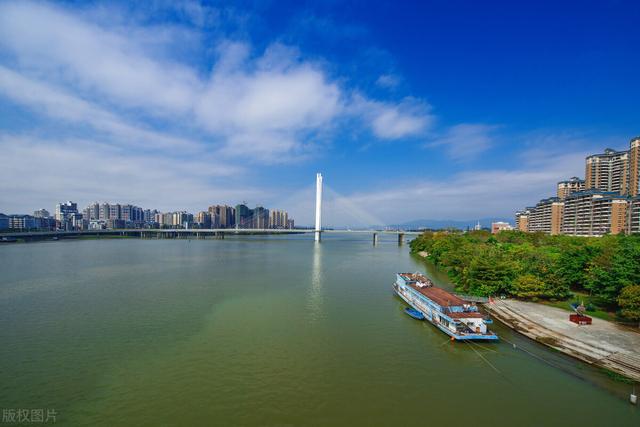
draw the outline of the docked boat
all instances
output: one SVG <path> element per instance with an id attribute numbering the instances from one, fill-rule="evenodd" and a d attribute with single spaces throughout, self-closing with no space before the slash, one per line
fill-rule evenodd
<path id="1" fill-rule="evenodd" d="M 425 316 L 419 311 L 413 308 L 409 307 L 408 307 L 404 309 L 405 313 L 409 315 L 411 317 L 417 320 L 425 320 Z"/>
<path id="2" fill-rule="evenodd" d="M 497 335 L 488 329 L 486 321 L 474 303 L 468 303 L 457 296 L 441 288 L 435 286 L 430 280 L 420 273 L 397 273 L 396 281 L 393 285 L 395 293 L 414 309 L 421 313 L 425 318 L 439 329 L 456 340 L 474 340 L 495 341 L 499 339 Z"/>

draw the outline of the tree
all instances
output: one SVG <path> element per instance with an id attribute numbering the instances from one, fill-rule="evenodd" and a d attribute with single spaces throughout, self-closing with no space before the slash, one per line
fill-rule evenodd
<path id="1" fill-rule="evenodd" d="M 473 231 L 465 233 L 453 231 L 425 232 L 411 243 L 412 252 L 426 251 L 431 261 L 446 271 L 457 288 L 465 292 L 477 295 L 511 294 L 523 298 L 568 298 L 571 289 L 590 292 L 602 306 L 612 309 L 620 308 L 619 298 L 623 289 L 640 283 L 640 236 L 609 235 L 601 238 L 582 238 L 560 235 L 552 236 L 541 233 L 524 233 L 516 231 L 506 231 L 494 236 L 486 231 Z"/>
<path id="2" fill-rule="evenodd" d="M 640 285 L 630 285 L 632 286 L 627 286 L 622 290 L 618 299 L 618 303 L 621 308 L 620 314 L 624 317 L 630 320 L 640 321 Z"/>
<path id="3" fill-rule="evenodd" d="M 513 292 L 516 297 L 528 299 L 545 296 L 545 284 L 536 276 L 532 274 L 526 274 L 515 278 L 513 285 Z"/>
<path id="4" fill-rule="evenodd" d="M 586 241 L 577 241 L 569 238 L 565 241 L 561 241 L 559 248 L 560 254 L 557 266 L 557 274 L 567 288 L 578 288 L 584 286 L 586 279 L 585 273 L 588 265 L 595 255 L 595 248 Z"/>
<path id="5" fill-rule="evenodd" d="M 495 251 L 488 251 L 473 258 L 469 265 L 466 280 L 466 288 L 473 294 L 482 296 L 486 296 L 504 294 L 511 294 L 511 282 L 516 273 L 513 263 L 500 259 L 499 254 Z"/>

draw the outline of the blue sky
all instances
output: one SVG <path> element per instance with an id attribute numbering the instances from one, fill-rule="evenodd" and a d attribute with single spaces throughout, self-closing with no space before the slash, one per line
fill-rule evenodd
<path id="1" fill-rule="evenodd" d="M 624 150 L 630 138 L 640 134 L 640 59 L 639 2 L 401 2 L 234 2 L 158 1 L 133 4 L 122 2 L 9 2 L 0 2 L 0 212 L 29 212 L 70 198 L 83 206 L 94 200 L 128 203 L 163 210 L 202 210 L 211 204 L 244 202 L 289 210 L 300 224 L 311 224 L 315 172 L 323 172 L 327 186 L 325 217 L 329 225 L 360 225 L 401 222 L 417 219 L 468 219 L 492 216 L 512 216 L 515 210 L 554 193 L 555 181 L 584 173 L 584 155 L 610 147 Z"/>

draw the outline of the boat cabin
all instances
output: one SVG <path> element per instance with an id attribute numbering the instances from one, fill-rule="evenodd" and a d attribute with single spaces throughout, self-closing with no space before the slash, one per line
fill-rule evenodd
<path id="1" fill-rule="evenodd" d="M 487 334 L 487 326 L 475 303 L 468 303 L 457 296 L 443 289 L 434 286 L 430 279 L 419 273 L 397 273 L 396 284 L 408 290 L 417 307 L 426 314 L 429 319 L 456 333 Z"/>

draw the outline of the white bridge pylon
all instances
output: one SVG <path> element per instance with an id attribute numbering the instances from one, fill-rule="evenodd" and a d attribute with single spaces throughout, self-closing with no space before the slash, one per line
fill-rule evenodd
<path id="1" fill-rule="evenodd" d="M 318 242 L 321 240 L 321 235 L 322 227 L 321 223 L 322 199 L 322 193 L 323 179 L 321 173 L 317 173 L 316 180 L 316 201 L 315 224 L 315 241 Z"/>

